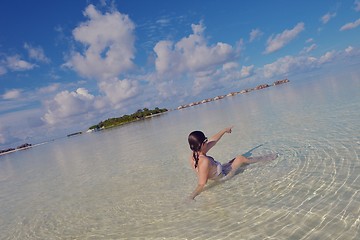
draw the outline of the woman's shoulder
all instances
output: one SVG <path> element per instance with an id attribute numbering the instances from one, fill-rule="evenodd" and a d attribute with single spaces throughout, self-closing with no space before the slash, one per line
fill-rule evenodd
<path id="1" fill-rule="evenodd" d="M 200 155 L 199 158 L 199 163 L 203 163 L 204 162 L 208 163 L 209 162 L 211 157 L 204 155 Z"/>

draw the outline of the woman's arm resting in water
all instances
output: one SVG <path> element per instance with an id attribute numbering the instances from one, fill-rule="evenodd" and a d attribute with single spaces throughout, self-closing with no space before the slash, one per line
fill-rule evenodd
<path id="1" fill-rule="evenodd" d="M 200 194 L 202 191 L 204 187 L 207 182 L 208 178 L 209 166 L 209 161 L 206 156 L 202 156 L 199 158 L 198 169 L 198 185 L 189 197 L 192 200 L 194 200 L 196 196 Z"/>
<path id="2" fill-rule="evenodd" d="M 198 185 L 191 195 L 190 196 L 189 198 L 192 200 L 194 200 L 196 196 L 200 194 L 202 191 L 205 185 L 206 184 L 198 184 Z"/>
<path id="3" fill-rule="evenodd" d="M 206 152 L 210 150 L 222 137 L 225 133 L 231 133 L 233 127 L 229 127 L 227 128 L 226 128 L 220 131 L 209 139 L 208 142 Z"/>

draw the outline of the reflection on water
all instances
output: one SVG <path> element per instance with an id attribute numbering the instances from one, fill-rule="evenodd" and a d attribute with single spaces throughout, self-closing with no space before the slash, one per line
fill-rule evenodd
<path id="1" fill-rule="evenodd" d="M 330 78 L 323 81 L 289 84 L 237 96 L 179 111 L 170 112 L 155 118 L 110 130 L 57 141 L 24 151 L 2 156 L 0 160 L 0 239 L 108 239 L 131 238 L 222 239 L 358 239 L 360 235 L 360 129 L 360 97 L 357 91 L 360 85 L 359 78 L 349 79 L 345 86 L 342 80 Z M 274 161 L 249 165 L 245 171 L 226 182 L 219 184 L 210 183 L 194 203 L 184 203 L 185 198 L 196 186 L 196 178 L 188 165 L 189 150 L 186 141 L 189 132 L 198 128 L 210 135 L 227 125 L 234 125 L 233 133 L 225 136 L 210 153 L 215 159 L 224 162 L 239 154 L 256 156 L 276 151 L 281 155 Z"/>

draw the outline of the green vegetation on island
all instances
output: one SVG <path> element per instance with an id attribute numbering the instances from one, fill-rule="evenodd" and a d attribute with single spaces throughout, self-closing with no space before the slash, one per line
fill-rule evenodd
<path id="1" fill-rule="evenodd" d="M 150 110 L 146 108 L 137 110 L 136 112 L 130 115 L 123 115 L 122 117 L 114 118 L 110 118 L 97 124 L 90 127 L 89 130 L 97 130 L 109 128 L 121 125 L 135 121 L 147 118 L 148 117 L 153 116 L 157 114 L 163 113 L 168 111 L 166 108 L 160 109 L 157 106 L 154 110 Z"/>

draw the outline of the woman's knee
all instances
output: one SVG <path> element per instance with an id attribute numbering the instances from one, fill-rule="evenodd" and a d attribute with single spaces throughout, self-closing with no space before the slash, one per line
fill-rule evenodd
<path id="1" fill-rule="evenodd" d="M 236 161 L 239 163 L 248 163 L 249 161 L 247 158 L 241 155 L 239 156 L 237 156 L 235 160 Z"/>
<path id="2" fill-rule="evenodd" d="M 236 169 L 242 165 L 248 163 L 248 159 L 243 156 L 237 156 L 233 162 L 232 165 L 232 167 Z"/>

